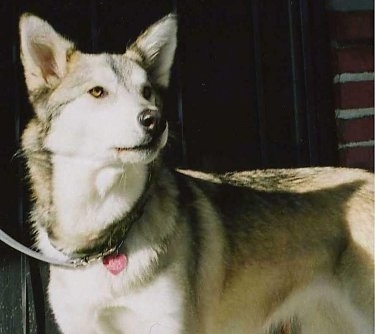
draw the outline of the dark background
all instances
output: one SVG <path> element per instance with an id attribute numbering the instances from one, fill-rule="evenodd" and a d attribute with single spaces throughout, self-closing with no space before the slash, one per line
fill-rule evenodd
<path id="1" fill-rule="evenodd" d="M 23 222 L 27 220 L 27 199 L 22 160 L 13 157 L 19 146 L 20 134 L 31 114 L 31 109 L 27 101 L 24 81 L 19 58 L 18 18 L 22 12 L 31 12 L 49 21 L 56 30 L 74 41 L 81 50 L 87 52 L 123 52 L 130 41 L 149 25 L 171 11 L 177 11 L 179 18 L 179 43 L 166 110 L 173 133 L 166 154 L 172 166 L 186 167 L 217 172 L 248 169 L 291 167 L 322 165 L 335 165 L 337 161 L 337 148 L 334 115 L 331 104 L 331 85 L 330 60 L 324 1 L 284 0 L 210 0 L 185 1 L 126 0 L 32 0 L 2 0 L 0 4 L 0 184 L 3 199 L 0 203 L 0 227 L 23 242 L 29 243 L 29 233 Z M 46 267 L 29 260 L 0 244 L 0 333 L 55 333 L 55 328 L 45 301 Z"/>

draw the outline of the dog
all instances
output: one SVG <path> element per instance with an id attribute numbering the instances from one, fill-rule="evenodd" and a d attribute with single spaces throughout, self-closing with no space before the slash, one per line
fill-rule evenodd
<path id="1" fill-rule="evenodd" d="M 22 135 L 22 150 L 25 157 L 33 204 L 30 216 L 38 249 L 44 254 L 62 261 L 76 259 L 86 264 L 72 268 L 51 265 L 48 297 L 56 321 L 62 333 L 161 333 L 165 334 L 192 333 L 218 334 L 267 333 L 280 324 L 302 334 L 373 333 L 373 175 L 362 170 L 328 167 L 235 172 L 219 175 L 187 170 L 171 170 L 163 163 L 162 152 L 168 138 L 168 125 L 162 112 L 162 96 L 168 87 L 177 41 L 177 17 L 172 13 L 152 25 L 122 54 L 85 54 L 76 49 L 72 42 L 59 34 L 45 21 L 29 13 L 20 18 L 21 57 L 30 101 L 35 113 Z"/>

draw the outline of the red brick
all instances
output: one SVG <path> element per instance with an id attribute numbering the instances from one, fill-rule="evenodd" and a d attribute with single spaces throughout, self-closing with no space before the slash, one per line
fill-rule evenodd
<path id="1" fill-rule="evenodd" d="M 359 168 L 368 169 L 366 170 L 374 171 L 374 147 L 356 147 L 344 149 L 339 151 L 339 160 L 340 166 Z"/>
<path id="2" fill-rule="evenodd" d="M 372 39 L 374 35 L 373 32 L 374 21 L 373 18 L 373 11 L 363 11 L 359 12 L 331 12 L 329 20 L 330 24 L 331 39 L 338 41 L 342 41 L 368 39 Z"/>
<path id="3" fill-rule="evenodd" d="M 346 143 L 372 140 L 374 137 L 374 118 L 374 116 L 366 117 L 357 119 L 343 120 L 337 120 L 338 130 L 338 135 L 339 143 Z"/>
<path id="4" fill-rule="evenodd" d="M 335 74 L 344 73 L 351 73 L 370 72 L 374 71 L 374 53 L 372 47 L 352 47 L 354 48 L 338 49 L 333 49 L 333 66 Z"/>
<path id="5" fill-rule="evenodd" d="M 335 85 L 335 104 L 336 108 L 343 109 L 363 108 L 370 107 L 374 106 L 374 99 L 373 95 L 374 89 L 374 81 L 361 81 L 359 82 L 352 82 L 340 83 Z"/>

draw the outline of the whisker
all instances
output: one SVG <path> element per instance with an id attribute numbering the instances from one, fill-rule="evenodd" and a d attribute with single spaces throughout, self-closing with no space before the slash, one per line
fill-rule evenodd
<path id="1" fill-rule="evenodd" d="M 14 160 L 20 158 L 20 157 L 24 157 L 25 155 L 24 151 L 22 149 L 18 149 L 12 156 L 11 158 L 11 162 L 14 162 Z"/>

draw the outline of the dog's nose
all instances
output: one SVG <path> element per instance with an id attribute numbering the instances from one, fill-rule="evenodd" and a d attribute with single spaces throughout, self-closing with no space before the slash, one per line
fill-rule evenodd
<path id="1" fill-rule="evenodd" d="M 159 111 L 157 110 L 153 110 L 147 109 L 143 111 L 138 115 L 138 120 L 139 122 L 144 128 L 147 132 L 156 132 L 158 128 L 160 122 L 161 116 Z"/>

